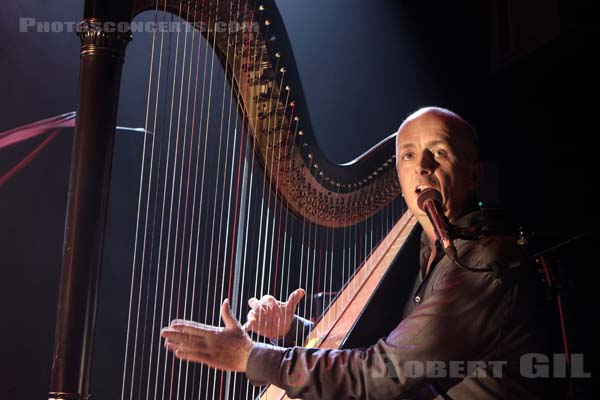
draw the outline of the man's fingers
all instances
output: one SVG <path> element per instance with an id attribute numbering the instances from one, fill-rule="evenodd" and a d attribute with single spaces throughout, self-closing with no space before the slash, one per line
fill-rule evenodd
<path id="1" fill-rule="evenodd" d="M 247 315 L 246 323 L 241 327 L 247 332 L 254 329 L 256 324 L 256 313 L 254 310 L 250 310 Z"/>
<path id="2" fill-rule="evenodd" d="M 261 316 L 261 315 L 265 315 L 265 313 L 267 310 L 265 306 L 261 305 L 256 305 L 258 306 L 250 310 L 248 314 L 248 318 L 252 317 L 250 316 L 257 318 Z"/>
<path id="3" fill-rule="evenodd" d="M 242 327 L 246 332 L 253 330 L 255 328 L 256 320 L 253 318 L 249 319 L 247 321 Z"/>
<path id="4" fill-rule="evenodd" d="M 268 302 L 266 305 L 266 310 L 270 313 L 267 315 L 272 315 L 272 313 L 275 307 L 275 303 L 273 302 Z"/>
<path id="5" fill-rule="evenodd" d="M 261 300 L 262 303 L 267 304 L 265 305 L 269 308 L 273 308 L 277 303 L 279 303 L 277 299 L 270 295 L 265 295 Z"/>
<path id="6" fill-rule="evenodd" d="M 256 308 L 259 304 L 259 302 L 257 298 L 253 297 L 248 300 L 248 304 L 252 309 Z"/>
<path id="7" fill-rule="evenodd" d="M 203 349 L 207 349 L 209 347 L 206 345 L 195 343 L 183 343 L 173 342 L 168 339 L 165 343 L 165 349 L 172 351 L 181 351 L 194 352 L 199 351 Z"/>
<path id="8" fill-rule="evenodd" d="M 198 334 L 201 332 L 217 332 L 222 331 L 222 328 L 200 323 L 196 322 L 190 323 L 193 321 L 174 320 L 169 327 L 164 329 L 174 329 L 183 332 L 193 334 Z"/>
<path id="9" fill-rule="evenodd" d="M 305 296 L 305 292 L 304 289 L 300 288 L 292 292 L 288 298 L 287 304 L 293 308 L 294 309 L 296 308 L 299 303 L 303 298 Z"/>
<path id="10" fill-rule="evenodd" d="M 161 336 L 168 340 L 172 342 L 178 343 L 184 343 L 203 344 L 206 342 L 206 338 L 202 335 L 196 335 L 176 330 L 170 328 L 166 328 L 161 331 Z"/>
<path id="11" fill-rule="evenodd" d="M 206 324 L 194 321 L 181 319 L 176 319 L 171 321 L 170 327 L 179 327 L 177 328 L 184 327 L 202 329 L 206 329 L 210 330 L 211 326 Z"/>
<path id="12" fill-rule="evenodd" d="M 247 319 L 254 318 L 258 318 L 265 315 L 267 310 L 265 307 L 261 306 L 258 307 L 253 309 L 250 309 L 247 315 Z"/>
<path id="13" fill-rule="evenodd" d="M 190 359 L 193 354 L 193 353 L 181 350 L 175 350 L 174 353 L 175 357 L 181 359 L 185 360 L 189 360 L 192 361 Z"/>

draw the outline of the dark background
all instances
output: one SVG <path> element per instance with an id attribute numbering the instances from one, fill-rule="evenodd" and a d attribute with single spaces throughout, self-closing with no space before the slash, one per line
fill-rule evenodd
<path id="1" fill-rule="evenodd" d="M 404 117 L 421 106 L 437 105 L 453 109 L 472 123 L 479 133 L 488 167 L 483 194 L 484 205 L 501 206 L 512 210 L 518 223 L 536 233 L 538 251 L 573 235 L 597 229 L 592 190 L 596 184 L 598 92 L 598 8 L 593 1 L 438 1 L 279 0 L 279 5 L 291 38 L 316 134 L 325 154 L 337 163 L 349 161 L 397 129 Z M 0 310 L 0 392 L 4 397 L 45 398 L 50 368 L 71 146 L 71 134 L 62 134 L 22 171 L 0 189 Z M 19 17 L 32 17 L 42 21 L 80 21 L 83 7 L 81 1 L 68 0 L 54 3 L 27 0 L 5 4 L 0 15 L 0 132 L 40 119 L 76 109 L 79 41 L 74 33 L 19 33 Z M 130 253 L 134 200 L 135 161 L 139 156 L 141 140 L 133 134 L 119 134 L 116 142 L 105 263 L 113 266 Z M 574 352 L 591 351 L 591 320 L 596 313 L 591 276 L 597 264 L 589 258 L 595 241 L 583 240 L 555 255 L 567 271 L 564 293 L 568 295 L 573 334 Z M 138 34 L 128 49 L 124 71 L 118 125 L 143 127 L 146 69 L 149 34 Z M 8 170 L 42 140 L 36 139 L 0 151 L 0 175 Z M 107 268 L 102 279 L 106 281 L 120 279 L 120 270 Z"/>

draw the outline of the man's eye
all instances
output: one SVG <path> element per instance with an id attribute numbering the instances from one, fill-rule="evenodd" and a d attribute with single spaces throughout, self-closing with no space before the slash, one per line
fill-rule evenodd
<path id="1" fill-rule="evenodd" d="M 406 153 L 402 156 L 402 160 L 403 160 L 407 161 L 412 159 L 413 158 L 413 154 L 411 153 Z"/>
<path id="2" fill-rule="evenodd" d="M 433 153 L 435 157 L 445 157 L 447 156 L 447 152 L 444 150 L 437 150 L 433 152 Z"/>

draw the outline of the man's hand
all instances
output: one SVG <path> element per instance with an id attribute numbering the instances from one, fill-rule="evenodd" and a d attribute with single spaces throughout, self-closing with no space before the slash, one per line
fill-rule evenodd
<path id="1" fill-rule="evenodd" d="M 279 301 L 270 295 L 265 295 L 259 300 L 255 298 L 249 299 L 248 303 L 251 309 L 247 317 L 247 321 L 244 327 L 247 331 L 252 331 L 267 338 L 276 339 L 285 336 L 289 331 L 291 327 L 292 318 L 299 303 L 305 295 L 304 289 L 298 289 L 291 293 L 286 302 Z"/>
<path id="2" fill-rule="evenodd" d="M 214 368 L 229 371 L 245 372 L 247 362 L 253 343 L 240 324 L 231 313 L 228 299 L 224 299 L 221 309 L 221 317 L 225 324 L 225 328 L 211 326 L 191 321 L 181 320 L 173 320 L 169 327 L 162 329 L 161 336 L 165 338 L 165 347 L 169 350 L 173 351 L 176 357 L 183 360 L 206 364 Z"/>

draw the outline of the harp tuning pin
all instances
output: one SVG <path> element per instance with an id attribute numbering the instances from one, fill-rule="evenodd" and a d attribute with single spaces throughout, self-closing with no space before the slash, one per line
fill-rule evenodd
<path id="1" fill-rule="evenodd" d="M 281 73 L 285 73 L 286 72 L 286 68 L 285 67 L 281 67 L 280 70 Z"/>
<path id="2" fill-rule="evenodd" d="M 295 116 L 294 119 L 294 121 L 298 122 L 299 121 L 299 117 L 297 116 Z M 300 132 L 302 132 L 301 130 Z"/>
<path id="3" fill-rule="evenodd" d="M 309 159 L 312 159 L 313 155 L 309 153 L 308 156 Z"/>
<path id="4" fill-rule="evenodd" d="M 265 7 L 264 9 L 264 5 L 260 4 L 262 5 L 259 5 L 258 9 L 261 11 L 264 11 Z"/>
<path id="5" fill-rule="evenodd" d="M 299 130 L 301 131 L 298 131 L 298 135 L 301 136 L 305 135 L 304 134 L 303 130 Z"/>
<path id="6" fill-rule="evenodd" d="M 278 52 L 276 52 L 275 55 L 276 58 L 280 58 L 281 56 L 282 55 Z"/>
<path id="7" fill-rule="evenodd" d="M 269 26 L 271 23 L 272 22 L 268 19 L 266 19 L 264 23 L 265 23 L 266 26 Z"/>
<path id="8" fill-rule="evenodd" d="M 286 85 L 285 88 L 286 91 L 290 91 L 290 86 L 288 85 Z"/>
<path id="9" fill-rule="evenodd" d="M 319 173 L 320 176 L 323 176 L 324 174 L 323 170 L 322 172 L 321 170 Z M 315 167 L 317 167 L 316 164 Z"/>

